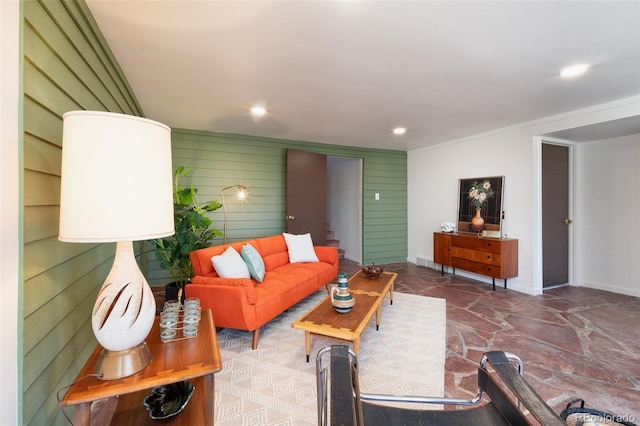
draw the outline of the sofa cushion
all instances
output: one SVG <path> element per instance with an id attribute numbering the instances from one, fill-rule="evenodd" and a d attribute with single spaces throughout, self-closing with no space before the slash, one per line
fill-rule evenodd
<path id="1" fill-rule="evenodd" d="M 313 244 L 310 233 L 296 235 L 287 233 L 283 233 L 287 246 L 290 263 L 313 262 L 318 262 L 318 259 L 314 250 Z"/>
<path id="2" fill-rule="evenodd" d="M 298 270 L 299 275 L 295 275 L 288 273 L 279 273 L 280 267 L 278 269 L 267 274 L 263 284 L 255 287 L 257 299 L 256 308 L 261 310 L 266 309 L 267 311 L 279 309 L 282 313 L 282 307 L 290 307 L 305 297 L 319 288 L 318 279 L 314 274 L 305 269 Z M 279 312 L 273 311 L 272 315 Z"/>
<path id="3" fill-rule="evenodd" d="M 218 276 L 210 259 L 214 256 L 222 254 L 231 245 L 236 251 L 240 252 L 242 246 L 249 243 L 256 247 L 255 240 L 246 240 L 223 245 L 216 245 L 193 251 L 190 253 L 190 257 L 193 268 L 193 272 L 194 276 L 209 276 L 214 277 Z"/>
<path id="4" fill-rule="evenodd" d="M 273 278 L 292 283 L 300 283 L 313 278 L 317 280 L 316 289 L 321 285 L 331 282 L 335 277 L 334 268 L 330 265 L 323 262 L 310 262 L 306 263 L 290 263 L 271 272 L 268 272 L 265 276 L 265 282 Z"/>
<path id="5" fill-rule="evenodd" d="M 262 258 L 260 254 L 251 244 L 246 244 L 242 246 L 240 254 L 242 258 L 245 262 L 252 278 L 261 283 L 263 281 L 265 273 L 265 266 Z"/>
<path id="6" fill-rule="evenodd" d="M 255 239 L 255 244 L 251 244 L 257 249 L 261 256 L 265 265 L 265 270 L 267 273 L 281 266 L 288 264 L 289 260 L 286 242 L 282 234 L 279 234 L 267 237 L 263 237 Z"/>
<path id="7" fill-rule="evenodd" d="M 234 248 L 230 246 L 220 255 L 213 256 L 211 259 L 213 266 L 218 276 L 224 278 L 251 278 L 251 276 L 247 265 L 240 255 Z"/>

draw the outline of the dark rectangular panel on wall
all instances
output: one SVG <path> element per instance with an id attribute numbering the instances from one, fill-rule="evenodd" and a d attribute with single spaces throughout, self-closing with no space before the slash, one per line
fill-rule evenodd
<path id="1" fill-rule="evenodd" d="M 286 232 L 293 234 L 310 234 L 314 245 L 326 245 L 327 235 L 327 156 L 323 154 L 291 149 L 287 149 L 286 192 Z"/>

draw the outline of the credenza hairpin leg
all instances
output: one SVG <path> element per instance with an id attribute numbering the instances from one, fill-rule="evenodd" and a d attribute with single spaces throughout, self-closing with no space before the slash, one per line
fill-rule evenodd
<path id="1" fill-rule="evenodd" d="M 493 292 L 494 290 L 495 292 L 496 287 L 495 289 L 495 278 L 492 277 Z"/>
<path id="2" fill-rule="evenodd" d="M 441 276 L 444 276 L 445 272 L 444 270 L 445 266 L 444 264 L 441 264 Z M 451 270 L 452 275 L 455 275 L 455 268 L 453 267 L 452 266 Z"/>

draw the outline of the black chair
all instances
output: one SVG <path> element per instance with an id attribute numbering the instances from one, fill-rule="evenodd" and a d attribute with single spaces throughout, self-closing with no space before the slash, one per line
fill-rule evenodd
<path id="1" fill-rule="evenodd" d="M 322 349 L 317 355 L 316 370 L 318 393 L 318 424 L 322 426 L 335 426 L 452 425 L 478 426 L 523 425 L 566 426 L 565 422 L 544 402 L 523 377 L 523 364 L 517 356 L 500 351 L 488 352 L 483 356 L 478 369 L 478 393 L 474 398 L 464 399 L 385 395 L 360 393 L 358 382 L 358 365 L 356 355 L 344 345 L 336 345 Z M 431 410 L 427 409 L 401 408 L 382 404 L 386 401 L 466 406 L 469 408 Z M 484 398 L 485 391 L 489 399 Z M 517 369 L 512 362 L 517 362 Z"/>

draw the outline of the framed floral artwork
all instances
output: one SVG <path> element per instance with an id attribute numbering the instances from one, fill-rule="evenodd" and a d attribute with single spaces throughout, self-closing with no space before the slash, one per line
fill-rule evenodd
<path id="1" fill-rule="evenodd" d="M 504 216 L 503 203 L 504 176 L 494 176 L 490 177 L 467 178 L 459 180 L 458 207 L 458 221 L 457 226 L 458 232 L 479 233 L 483 231 L 498 231 L 497 235 L 501 235 L 501 223 Z"/>

